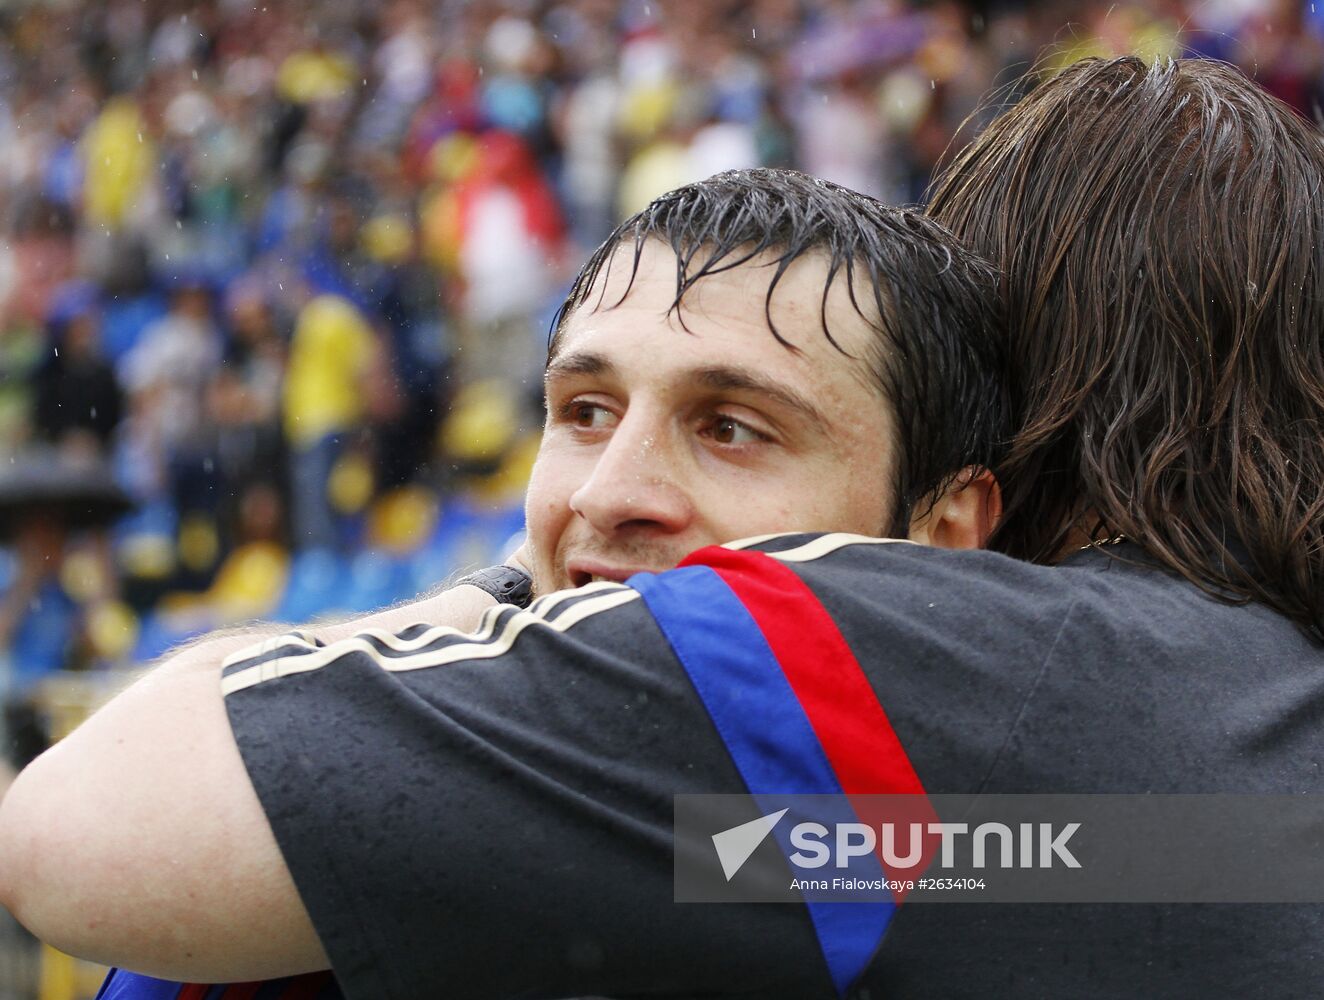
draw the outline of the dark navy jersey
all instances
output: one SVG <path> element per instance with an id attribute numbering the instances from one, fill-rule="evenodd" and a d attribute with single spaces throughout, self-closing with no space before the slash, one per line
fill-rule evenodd
<path id="1" fill-rule="evenodd" d="M 1194 995 L 1306 996 L 1324 989 L 1324 907 L 931 904 L 820 912 L 808 904 L 680 904 L 673 901 L 673 795 L 689 793 L 1320 792 L 1324 740 L 1324 653 L 1286 620 L 1261 606 L 1225 606 L 1150 564 L 1131 546 L 1083 551 L 1054 568 L 1029 565 L 989 552 L 954 552 L 846 535 L 793 535 L 700 550 L 674 571 L 545 596 L 527 610 L 493 609 L 475 635 L 421 623 L 396 635 L 373 630 L 327 647 L 297 632 L 232 657 L 222 681 L 236 742 L 343 990 L 352 1000 L 526 997 L 971 997 Z"/>

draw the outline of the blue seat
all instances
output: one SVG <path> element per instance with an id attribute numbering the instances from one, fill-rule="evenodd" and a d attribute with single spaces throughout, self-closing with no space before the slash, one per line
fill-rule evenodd
<path id="1" fill-rule="evenodd" d="M 475 508 L 459 500 L 444 511 L 433 537 L 411 559 L 414 589 L 419 592 L 429 590 L 457 574 L 501 562 L 518 543 L 514 538 L 524 530 L 524 513 L 522 507 L 517 505 L 496 510 Z"/>
<path id="2" fill-rule="evenodd" d="M 156 293 L 147 293 L 130 297 L 111 297 L 102 306 L 102 352 L 111 363 L 115 364 L 136 345 L 144 329 L 168 313 L 168 307 L 164 297 Z"/>
<path id="3" fill-rule="evenodd" d="M 408 560 L 399 558 L 381 549 L 369 549 L 355 555 L 350 562 L 348 585 L 341 607 L 348 612 L 361 613 L 377 609 L 409 597 L 416 593 Z"/>
<path id="4" fill-rule="evenodd" d="M 184 628 L 170 622 L 168 617 L 149 610 L 141 620 L 138 637 L 130 656 L 131 661 L 136 664 L 145 664 L 160 657 L 173 647 L 202 633 L 206 630 L 198 627 Z"/>
<path id="5" fill-rule="evenodd" d="M 71 644 L 79 622 L 79 611 L 75 603 L 55 581 L 47 581 L 27 608 L 11 640 L 10 650 L 13 666 L 12 685 L 20 693 L 48 673 L 66 667 Z"/>
<path id="6" fill-rule="evenodd" d="M 349 583 L 350 571 L 346 560 L 332 551 L 324 549 L 310 549 L 296 553 L 293 558 L 285 591 L 273 614 L 277 621 L 301 623 L 318 615 L 338 610 L 351 610 L 343 600 L 343 595 Z"/>

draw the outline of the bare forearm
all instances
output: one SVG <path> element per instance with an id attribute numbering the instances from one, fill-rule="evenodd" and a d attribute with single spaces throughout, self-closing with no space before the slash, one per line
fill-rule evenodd
<path id="1" fill-rule="evenodd" d="M 279 886 L 283 865 L 231 739 L 218 689 L 219 661 L 226 655 L 253 642 L 252 632 L 214 636 L 186 646 L 111 701 L 64 740 L 35 760 L 19 775 L 0 804 L 0 901 L 39 937 L 62 950 L 107 964 L 134 964 L 143 970 L 175 978 L 188 966 L 185 960 L 204 940 L 224 941 L 228 931 L 224 910 L 190 910 L 179 903 L 202 892 L 218 870 L 239 881 L 262 879 Z M 280 927 L 299 931 L 294 911 L 277 891 L 275 906 L 287 919 Z M 316 963 L 315 937 L 301 949 Z M 130 886 L 138 903 L 119 902 Z M 161 918 L 150 918 L 149 907 L 161 909 Z"/>
<path id="2" fill-rule="evenodd" d="M 0 902 L 38 935 L 65 951 L 109 964 L 123 964 L 165 977 L 209 980 L 262 978 L 325 967 L 327 962 L 293 885 L 231 737 L 220 692 L 219 676 L 226 658 L 291 626 L 268 624 L 214 633 L 180 648 L 21 773 L 0 802 Z M 329 644 L 370 628 L 397 631 L 419 623 L 473 630 L 494 599 L 467 585 L 356 619 L 301 629 Z M 262 894 L 276 931 L 256 949 L 238 929 L 242 924 L 226 905 L 192 909 L 186 901 L 204 897 L 217 871 L 225 871 L 227 882 Z M 213 964 L 197 964 L 204 952 Z"/>
<path id="3" fill-rule="evenodd" d="M 335 642 L 370 628 L 398 632 L 414 625 L 446 626 L 469 632 L 477 628 L 484 612 L 497 602 L 489 595 L 473 586 L 460 586 L 439 591 L 419 599 L 378 611 L 366 616 L 334 622 L 315 624 L 303 630 L 328 643 Z"/>
<path id="4" fill-rule="evenodd" d="M 340 619 L 316 620 L 307 624 L 261 622 L 218 630 L 190 641 L 170 651 L 152 673 L 171 667 L 175 670 L 212 670 L 218 672 L 223 661 L 232 654 L 252 646 L 265 639 L 284 634 L 296 629 L 329 645 L 369 629 L 399 632 L 414 625 L 443 626 L 469 631 L 477 628 L 484 612 L 495 604 L 493 598 L 475 587 L 460 586 L 436 591 L 427 595 L 364 615 Z"/>

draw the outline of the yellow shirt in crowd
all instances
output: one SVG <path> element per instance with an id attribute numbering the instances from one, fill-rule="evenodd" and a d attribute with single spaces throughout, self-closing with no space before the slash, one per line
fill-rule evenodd
<path id="1" fill-rule="evenodd" d="M 293 334 L 283 399 L 284 425 L 287 439 L 294 448 L 306 449 L 327 435 L 352 429 L 360 423 L 364 409 L 362 379 L 371 365 L 375 346 L 374 334 L 361 312 L 347 300 L 334 295 L 322 295 L 312 299 L 301 310 Z"/>

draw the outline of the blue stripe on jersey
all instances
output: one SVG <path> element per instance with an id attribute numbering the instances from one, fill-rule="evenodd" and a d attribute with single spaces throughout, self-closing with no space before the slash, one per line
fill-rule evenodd
<path id="1" fill-rule="evenodd" d="M 96 995 L 95 1000 L 175 1000 L 181 988 L 181 984 L 176 981 L 169 981 L 157 979 L 119 969 L 112 969 Z"/>
<path id="2" fill-rule="evenodd" d="M 627 581 L 643 598 L 672 649 L 688 675 L 752 796 L 798 794 L 838 796 L 835 809 L 816 802 L 814 820 L 825 823 L 858 821 L 806 715 L 755 620 L 717 572 L 706 566 L 690 566 L 657 575 L 640 574 Z M 842 996 L 869 964 L 896 909 L 892 902 L 828 902 L 805 899 L 808 910 L 836 991 Z M 875 854 L 858 860 L 850 874 L 868 878 L 882 878 L 882 867 Z M 795 824 L 782 821 L 772 831 L 786 858 L 795 852 L 788 837 Z"/>

